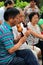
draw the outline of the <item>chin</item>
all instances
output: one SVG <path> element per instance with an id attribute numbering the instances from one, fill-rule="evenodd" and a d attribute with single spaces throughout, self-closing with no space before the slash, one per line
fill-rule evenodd
<path id="1" fill-rule="evenodd" d="M 12 24 L 12 27 L 16 25 L 14 24 Z"/>

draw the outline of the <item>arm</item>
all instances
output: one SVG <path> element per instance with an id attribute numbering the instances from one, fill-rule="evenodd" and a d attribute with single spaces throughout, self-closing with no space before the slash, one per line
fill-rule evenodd
<path id="1" fill-rule="evenodd" d="M 31 34 L 35 37 L 43 39 L 43 35 L 41 34 L 39 34 L 31 30 Z"/>
<path id="2" fill-rule="evenodd" d="M 13 47 L 8 50 L 9 53 L 11 54 L 15 52 L 17 50 L 18 50 L 19 47 L 25 42 L 27 38 L 30 34 L 30 30 L 26 31 L 26 32 L 23 37 L 22 36 L 18 43 L 16 43 Z"/>
<path id="3" fill-rule="evenodd" d="M 17 50 L 18 50 L 19 47 L 26 41 L 27 37 L 25 36 L 23 36 L 19 41 L 18 43 L 13 46 L 13 47 L 8 50 L 9 53 L 11 54 L 15 52 Z"/>
<path id="4" fill-rule="evenodd" d="M 41 26 L 41 27 L 43 31 L 43 23 Z"/>

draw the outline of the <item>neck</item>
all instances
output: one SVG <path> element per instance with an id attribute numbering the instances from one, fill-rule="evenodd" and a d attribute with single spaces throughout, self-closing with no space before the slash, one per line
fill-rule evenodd
<path id="1" fill-rule="evenodd" d="M 36 24 L 35 24 L 31 22 L 31 23 L 34 27 Z"/>
<path id="2" fill-rule="evenodd" d="M 7 21 L 7 22 L 12 28 L 12 25 Z"/>
<path id="3" fill-rule="evenodd" d="M 35 6 L 31 6 L 31 8 L 35 8 Z"/>

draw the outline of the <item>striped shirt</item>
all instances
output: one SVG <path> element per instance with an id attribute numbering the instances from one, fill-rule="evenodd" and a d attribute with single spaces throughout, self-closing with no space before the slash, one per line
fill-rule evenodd
<path id="1" fill-rule="evenodd" d="M 3 65 L 1 64 L 6 65 L 6 63 L 10 62 L 13 58 L 14 57 L 17 55 L 15 53 L 11 54 L 8 53 L 8 49 L 12 48 L 14 45 L 13 40 L 14 42 L 14 36 L 13 35 L 11 26 L 8 24 L 6 23 L 8 22 L 4 22 L 1 26 L 0 24 L 0 64 Z"/>

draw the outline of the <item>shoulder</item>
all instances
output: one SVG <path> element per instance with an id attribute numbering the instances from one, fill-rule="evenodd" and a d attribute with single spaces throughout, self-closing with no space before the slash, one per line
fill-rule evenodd
<path id="1" fill-rule="evenodd" d="M 3 35 L 4 34 L 7 32 L 9 32 L 7 28 L 6 30 L 6 26 L 3 22 L 0 26 L 0 31 Z"/>
<path id="2" fill-rule="evenodd" d="M 31 22 L 30 22 L 27 24 L 29 28 L 30 25 L 31 27 Z"/>
<path id="3" fill-rule="evenodd" d="M 3 32 L 3 28 L 1 24 L 0 26 L 0 36 L 2 36 Z"/>
<path id="4" fill-rule="evenodd" d="M 24 8 L 24 12 L 28 10 L 29 7 L 30 9 L 30 4 L 28 5 Z"/>
<path id="5" fill-rule="evenodd" d="M 6 29 L 5 29 L 3 24 L 0 25 L 0 31 L 2 35 Z"/>
<path id="6" fill-rule="evenodd" d="M 29 4 L 23 9 L 26 9 L 30 7 L 30 4 Z"/>

